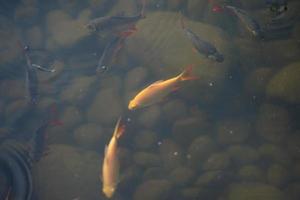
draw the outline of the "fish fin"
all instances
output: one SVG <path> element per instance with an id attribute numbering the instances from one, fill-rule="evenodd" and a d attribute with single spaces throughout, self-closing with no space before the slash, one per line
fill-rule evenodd
<path id="1" fill-rule="evenodd" d="M 194 67 L 194 64 L 190 64 L 192 65 L 188 65 L 185 69 L 179 76 L 181 81 L 191 80 L 195 80 L 199 78 L 198 77 L 193 75 L 192 76 L 192 71 Z"/>
<path id="2" fill-rule="evenodd" d="M 114 132 L 114 137 L 116 137 L 118 139 L 122 136 L 125 130 L 125 125 L 122 121 L 122 119 L 120 116 L 119 118 L 116 125 Z"/>

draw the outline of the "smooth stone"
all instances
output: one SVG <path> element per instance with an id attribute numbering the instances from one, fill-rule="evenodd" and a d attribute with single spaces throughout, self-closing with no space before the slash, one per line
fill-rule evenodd
<path id="1" fill-rule="evenodd" d="M 225 170 L 214 170 L 210 171 L 207 171 L 200 175 L 197 179 L 195 183 L 198 187 L 214 187 L 227 185 L 232 179 L 232 173 L 228 172 Z"/>
<path id="2" fill-rule="evenodd" d="M 159 150 L 162 162 L 163 162 L 163 165 L 166 170 L 171 170 L 182 165 L 183 161 L 183 151 L 181 147 L 182 146 L 180 146 L 172 140 L 170 139 L 164 139 L 166 140 L 161 141 L 159 146 Z"/>
<path id="3" fill-rule="evenodd" d="M 142 200 L 140 199 L 147 200 L 166 200 L 170 194 L 172 187 L 171 183 L 169 181 L 162 179 L 158 179 L 154 180 L 149 180 L 142 183 L 138 186 L 137 185 L 136 191 L 135 191 L 133 196 L 133 200 Z"/>
<path id="4" fill-rule="evenodd" d="M 228 200 L 254 200 L 252 199 L 259 200 L 282 200 L 286 199 L 283 192 L 277 188 L 270 185 L 259 183 L 239 183 L 235 184 L 231 184 L 228 193 Z"/>
<path id="5" fill-rule="evenodd" d="M 181 100 L 179 99 L 175 99 L 167 102 L 162 106 L 162 110 L 163 118 L 164 118 L 169 121 L 173 121 L 181 119 L 187 116 L 187 107 L 185 103 Z"/>
<path id="6" fill-rule="evenodd" d="M 167 174 L 165 170 L 166 169 L 164 169 L 160 167 L 149 167 L 151 168 L 147 168 L 144 172 L 143 175 L 143 179 L 144 181 L 154 179 L 158 179 L 165 178 L 163 179 L 167 178 Z"/>
<path id="7" fill-rule="evenodd" d="M 46 43 L 47 48 L 50 49 L 56 49 L 62 47 L 69 47 L 73 45 L 80 40 L 85 37 L 88 36 L 88 30 L 84 27 L 87 22 L 90 15 L 90 13 L 88 10 L 84 10 L 79 14 L 78 18 L 74 19 L 69 15 L 62 10 L 52 10 L 47 14 L 46 19 L 46 28 L 48 32 L 49 37 Z"/>
<path id="8" fill-rule="evenodd" d="M 228 153 L 233 162 L 234 162 L 239 165 L 242 164 L 251 164 L 255 162 L 260 159 L 260 156 L 258 150 L 250 146 L 235 145 L 231 145 L 227 150 Z"/>
<path id="9" fill-rule="evenodd" d="M 212 153 L 208 158 L 203 164 L 203 170 L 221 170 L 227 168 L 230 164 L 230 156 L 225 153 Z"/>
<path id="10" fill-rule="evenodd" d="M 284 148 L 277 145 L 265 143 L 266 144 L 263 144 L 259 147 L 257 149 L 260 159 L 267 161 L 278 163 L 284 166 L 288 166 L 292 163 L 290 155 L 286 152 Z"/>
<path id="11" fill-rule="evenodd" d="M 114 125 L 117 119 L 121 116 L 122 110 L 122 104 L 120 98 L 120 96 L 116 90 L 112 88 L 107 88 L 109 89 L 104 89 L 99 92 L 96 96 L 87 110 L 87 119 L 91 122 L 99 123 L 102 125 Z"/>
<path id="12" fill-rule="evenodd" d="M 171 171 L 169 176 L 172 183 L 177 186 L 183 187 L 187 185 L 192 182 L 195 176 L 195 171 L 187 167 L 178 167 Z"/>
<path id="13" fill-rule="evenodd" d="M 256 121 L 256 130 L 258 134 L 268 142 L 279 143 L 283 142 L 286 137 L 287 133 L 289 133 L 291 129 L 291 126 L 289 112 L 282 107 L 276 105 L 270 104 L 263 104 L 259 109 L 258 115 Z"/>
<path id="14" fill-rule="evenodd" d="M 91 123 L 86 123 L 88 124 L 84 124 L 75 129 L 73 135 L 74 140 L 79 146 L 88 149 L 92 149 L 94 148 L 99 149 L 96 147 L 103 146 L 100 144 L 103 144 L 103 128 L 97 124 Z"/>
<path id="15" fill-rule="evenodd" d="M 194 140 L 188 148 L 187 155 L 186 155 L 188 160 L 187 161 L 188 165 L 192 167 L 193 169 L 196 168 L 200 168 L 205 160 L 213 153 L 217 150 L 217 146 L 213 139 L 208 136 L 202 135 L 204 136 L 199 136 L 196 138 Z"/>
<path id="16" fill-rule="evenodd" d="M 226 145 L 231 144 L 237 144 L 242 143 L 246 141 L 251 131 L 251 125 L 250 123 L 245 121 L 246 120 L 234 119 L 225 119 L 217 124 L 218 139 L 218 143 Z"/>
<path id="17" fill-rule="evenodd" d="M 91 85 L 96 81 L 96 78 L 95 77 L 87 76 L 81 76 L 77 78 L 74 78 L 66 88 L 65 87 L 61 94 L 61 100 L 64 101 L 75 104 L 83 102 L 87 97 L 89 94 Z"/>
<path id="18" fill-rule="evenodd" d="M 196 137 L 202 134 L 207 134 L 209 131 L 210 125 L 208 120 L 205 114 L 201 115 L 203 116 L 193 117 L 189 117 L 181 119 L 176 120 L 173 125 L 172 130 L 172 134 L 174 138 L 175 141 L 179 144 L 186 146 L 192 143 Z"/>
<path id="19" fill-rule="evenodd" d="M 159 106 L 158 105 L 154 105 L 144 109 L 140 115 L 138 117 L 138 122 L 144 127 L 149 129 L 150 128 L 154 128 L 161 120 L 161 110 Z"/>
<path id="20" fill-rule="evenodd" d="M 143 152 L 138 152 L 133 155 L 134 162 L 138 165 L 142 166 L 143 167 L 156 167 L 161 165 L 161 161 L 159 156 L 153 153 Z"/>
<path id="21" fill-rule="evenodd" d="M 289 170 L 284 167 L 278 164 L 274 164 L 270 166 L 267 171 L 267 179 L 269 184 L 280 187 L 281 186 L 282 186 L 288 182 L 290 175 Z"/>
<path id="22" fill-rule="evenodd" d="M 295 104 L 300 103 L 300 96 L 299 87 L 300 83 L 299 79 L 300 73 L 300 62 L 295 62 L 284 67 L 274 75 L 267 85 L 266 92 L 267 96 L 271 97 L 272 98 L 276 98 L 284 101 L 288 103 L 292 103 Z"/>
<path id="23" fill-rule="evenodd" d="M 273 74 L 273 69 L 271 68 L 266 67 L 262 67 L 254 70 L 248 75 L 245 81 L 245 89 L 249 95 L 253 95 L 257 97 L 257 96 L 261 96 L 265 95 L 265 89 L 267 86 L 268 82 L 271 78 Z"/>
<path id="24" fill-rule="evenodd" d="M 133 91 L 138 89 L 143 86 L 143 84 L 147 78 L 148 74 L 148 72 L 147 68 L 143 67 L 135 67 L 129 71 L 124 79 L 125 90 L 128 91 Z"/>
<path id="25" fill-rule="evenodd" d="M 92 151 L 87 151 L 67 145 L 56 144 L 58 145 L 49 145 L 49 154 L 41 159 L 41 160 L 34 165 L 33 174 L 34 179 L 38 184 L 36 186 L 36 195 L 38 199 L 49 200 L 57 199 L 58 200 L 73 199 L 79 197 L 85 199 L 95 199 L 104 198 L 104 195 L 99 190 L 99 166 L 101 166 L 101 156 Z M 89 184 L 89 188 L 85 186 Z"/>
<path id="26" fill-rule="evenodd" d="M 245 165 L 240 168 L 238 172 L 238 177 L 242 180 L 240 181 L 250 182 L 248 181 L 260 182 L 264 182 L 265 178 L 266 180 L 265 174 L 263 170 L 257 166 L 253 165 Z"/>
<path id="27" fill-rule="evenodd" d="M 154 147 L 156 144 L 158 137 L 156 133 L 150 130 L 143 130 L 141 131 L 140 131 L 135 135 L 134 140 L 135 145 L 138 149 L 147 150 L 148 150 Z"/>

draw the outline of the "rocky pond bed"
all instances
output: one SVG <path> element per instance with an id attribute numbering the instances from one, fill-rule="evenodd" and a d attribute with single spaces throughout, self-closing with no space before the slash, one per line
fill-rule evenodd
<path id="1" fill-rule="evenodd" d="M 12 125 L 26 110 L 23 68 L 25 62 L 16 44 L 20 34 L 32 48 L 48 49 L 37 57 L 37 61 L 56 68 L 56 72 L 50 75 L 38 71 L 39 85 L 39 101 L 33 115 L 25 118 L 18 129 L 30 133 L 36 129 L 44 116 L 51 115 L 46 111 L 54 102 L 57 106 L 56 116 L 64 124 L 47 128 L 49 151 L 41 160 L 34 165 L 32 171 L 38 199 L 49 200 L 81 200 L 106 199 L 102 193 L 100 176 L 104 149 L 110 138 L 117 118 L 122 115 L 126 115 L 128 102 L 137 92 L 152 82 L 179 74 L 187 65 L 194 64 L 194 74 L 200 78 L 185 84 L 161 103 L 138 110 L 130 115 L 124 136 L 119 142 L 120 150 L 121 176 L 117 191 L 113 199 L 154 200 L 194 200 L 199 199 L 234 200 L 300 200 L 300 150 L 299 111 L 300 97 L 299 22 L 299 13 L 295 15 L 296 20 L 290 35 L 270 40 L 258 40 L 248 35 L 233 17 L 224 13 L 211 13 L 211 4 L 206 0 L 148 0 L 146 6 L 146 17 L 136 24 L 137 32 L 128 37 L 108 72 L 99 76 L 94 70 L 106 42 L 104 38 L 89 33 L 85 26 L 90 18 L 123 12 L 127 15 L 139 12 L 140 3 L 133 0 L 119 0 L 110 6 L 105 0 L 74 1 L 60 0 L 42 6 L 35 0 L 21 2 L 15 9 L 13 23 L 4 15 L 0 15 L 0 120 L 0 138 L 11 134 Z M 212 42 L 224 55 L 224 62 L 218 64 L 194 52 L 192 44 L 185 36 L 179 24 L 179 10 L 183 11 L 187 26 L 207 40 Z M 262 21 L 266 10 L 260 1 L 241 0 L 231 2 L 238 7 L 242 7 Z M 290 1 L 293 10 L 300 7 L 298 1 Z M 223 2 L 216 0 L 215 4 Z"/>

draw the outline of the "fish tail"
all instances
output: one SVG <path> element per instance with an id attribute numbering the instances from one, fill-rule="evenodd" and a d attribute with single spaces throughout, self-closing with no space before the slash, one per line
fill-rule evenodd
<path id="1" fill-rule="evenodd" d="M 193 75 L 192 76 L 193 67 L 194 69 L 194 64 L 190 64 L 192 65 L 188 65 L 185 69 L 179 76 L 180 80 L 183 81 L 190 80 L 194 80 L 198 79 L 198 77 Z"/>
<path id="2" fill-rule="evenodd" d="M 115 136 L 117 140 L 118 139 L 122 136 L 125 131 L 125 125 L 122 121 L 122 119 L 120 116 L 119 118 L 116 125 L 114 132 L 114 138 Z"/>

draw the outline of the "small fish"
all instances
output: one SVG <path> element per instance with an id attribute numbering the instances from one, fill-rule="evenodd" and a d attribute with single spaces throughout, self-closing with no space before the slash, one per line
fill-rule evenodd
<path id="1" fill-rule="evenodd" d="M 135 29 L 135 28 L 134 24 L 141 19 L 145 18 L 144 10 L 145 6 L 145 0 L 143 2 L 142 8 L 140 13 L 136 15 L 130 16 L 117 15 L 113 16 L 106 16 L 97 18 L 90 20 L 88 24 L 85 26 L 90 30 L 95 32 L 98 31 L 106 31 L 106 30 L 120 33 L 129 29 Z"/>
<path id="2" fill-rule="evenodd" d="M 171 78 L 167 80 L 160 80 L 153 83 L 144 89 L 140 92 L 129 102 L 128 109 L 131 110 L 152 105 L 159 102 L 169 95 L 172 92 L 178 89 L 179 89 L 180 85 L 183 81 L 190 80 L 194 80 L 198 78 L 196 77 L 191 74 L 193 66 L 188 66 L 182 73 L 175 77 Z"/>
<path id="3" fill-rule="evenodd" d="M 182 17 L 181 18 L 181 27 L 183 30 L 188 39 L 191 41 L 195 49 L 201 54 L 208 58 L 217 62 L 223 62 L 224 60 L 224 58 L 222 54 L 218 52 L 218 51 L 214 45 L 213 45 L 209 42 L 202 39 L 196 34 L 191 30 L 187 28 L 186 27 Z"/>
<path id="4" fill-rule="evenodd" d="M 118 156 L 117 154 L 118 148 L 117 142 L 118 144 L 118 139 L 121 137 L 125 130 L 125 126 L 121 122 L 121 118 L 119 118 L 115 127 L 113 135 L 109 143 L 105 148 L 105 153 L 102 168 L 102 175 L 100 175 L 100 179 L 102 180 L 103 184 L 102 190 L 105 195 L 107 198 L 111 198 L 113 195 L 116 189 L 119 182 L 119 166 L 120 168 Z"/>
<path id="5" fill-rule="evenodd" d="M 244 10 L 231 6 L 225 6 L 225 8 L 233 12 L 238 18 L 246 28 L 249 31 L 256 37 L 261 38 L 263 38 L 263 32 L 258 22 L 254 19 Z"/>
<path id="6" fill-rule="evenodd" d="M 266 3 L 269 7 L 270 11 L 276 15 L 277 16 L 282 14 L 288 10 L 287 3 L 288 5 L 287 0 L 266 0 Z"/>
<path id="7" fill-rule="evenodd" d="M 21 47 L 26 60 L 26 64 L 25 77 L 25 84 L 28 95 L 26 95 L 29 99 L 29 103 L 33 105 L 37 104 L 38 96 L 38 80 L 36 70 L 37 69 L 41 71 L 50 72 L 52 73 L 56 71 L 53 69 L 47 69 L 36 64 L 32 63 L 31 59 L 29 55 L 30 47 L 27 45 L 23 45 L 19 40 L 19 46 Z"/>
<path id="8" fill-rule="evenodd" d="M 124 41 L 124 37 L 115 36 L 105 47 L 103 52 L 98 62 L 96 70 L 97 73 L 103 73 L 108 70 L 108 66 L 111 62 L 113 58 L 114 58 L 122 47 Z"/>

